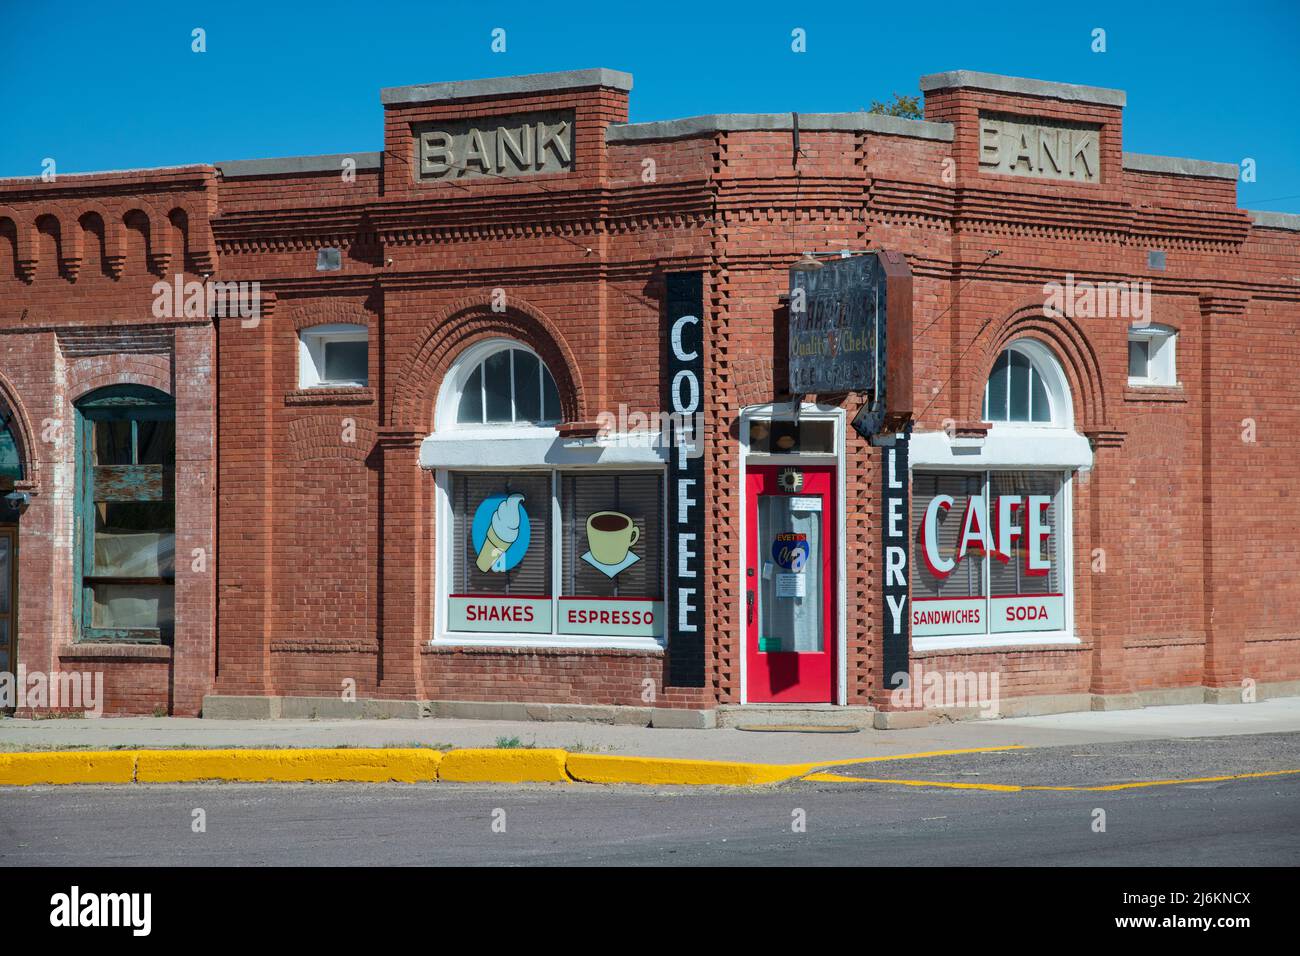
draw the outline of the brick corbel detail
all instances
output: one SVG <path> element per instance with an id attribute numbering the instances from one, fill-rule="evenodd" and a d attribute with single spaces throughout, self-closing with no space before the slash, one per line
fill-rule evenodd
<path id="1" fill-rule="evenodd" d="M 955 422 L 952 427 L 951 438 L 976 438 L 981 439 L 986 438 L 992 423 L 980 421 Z"/>
<path id="2" fill-rule="evenodd" d="M 561 438 L 575 438 L 594 437 L 599 434 L 603 424 L 598 421 L 571 421 L 557 425 L 557 432 Z"/>

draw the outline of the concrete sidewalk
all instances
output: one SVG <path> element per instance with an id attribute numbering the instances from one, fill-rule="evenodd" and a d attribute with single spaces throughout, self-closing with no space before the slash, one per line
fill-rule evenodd
<path id="1" fill-rule="evenodd" d="M 942 724 L 914 729 L 849 733 L 752 732 L 733 729 L 681 730 L 598 724 L 444 719 L 288 720 L 207 720 L 190 718 L 0 719 L 0 752 L 80 749 L 430 747 L 440 750 L 494 747 L 517 738 L 522 747 L 553 748 L 582 753 L 782 764 L 853 759 L 944 750 L 1012 746 L 1036 747 L 1130 740 L 1232 736 L 1246 734 L 1300 732 L 1300 698 L 1276 698 L 1253 704 L 1220 705 L 1198 704 Z"/>

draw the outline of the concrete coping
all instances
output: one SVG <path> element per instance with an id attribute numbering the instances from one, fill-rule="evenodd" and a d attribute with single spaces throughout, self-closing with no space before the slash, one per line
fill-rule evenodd
<path id="1" fill-rule="evenodd" d="M 53 186 L 67 179 L 88 179 L 98 177 L 148 173 L 192 172 L 203 173 L 210 167 L 204 164 L 186 164 L 151 167 L 132 167 L 121 169 L 106 170 L 72 173 L 59 172 L 53 181 L 45 184 Z M 45 183 L 43 174 L 37 174 L 29 176 L 0 177 L 0 185 L 12 183 Z"/>
<path id="2" fill-rule="evenodd" d="M 1132 171 L 1236 180 L 1239 170 L 1235 164 L 1206 161 L 1183 158 L 1124 152 L 1122 156 L 1124 168 Z"/>
<path id="3" fill-rule="evenodd" d="M 341 171 L 344 160 L 355 159 L 357 169 L 379 169 L 381 164 L 382 152 L 355 152 L 351 153 L 227 161 L 214 164 L 226 179 L 230 178 L 326 172 L 336 173 Z"/>
<path id="4" fill-rule="evenodd" d="M 712 114 L 665 121 L 612 125 L 606 128 L 606 142 L 610 144 L 680 138 L 712 134 L 724 131 L 786 131 L 794 129 L 791 113 L 736 114 Z M 954 136 L 952 124 L 909 119 L 859 111 L 844 113 L 798 113 L 800 131 L 867 131 L 876 133 L 950 142 Z"/>
<path id="5" fill-rule="evenodd" d="M 1050 98 L 1074 102 L 1082 102 L 1122 108 L 1126 102 L 1126 93 L 1122 90 L 1095 87 L 1016 77 L 963 70 L 954 70 L 926 75 L 921 78 L 920 87 L 923 92 L 952 88 L 971 88 L 1003 93 Z"/>
<path id="6" fill-rule="evenodd" d="M 554 72 L 387 88 L 381 89 L 381 102 L 384 106 L 421 103 L 470 98 L 547 92 L 583 88 L 600 87 L 627 92 L 632 89 L 632 77 L 629 73 L 603 68 Z"/>
<path id="7" fill-rule="evenodd" d="M 1300 214 L 1293 214 L 1265 211 L 1249 211 L 1255 225 L 1268 228 L 1273 228 L 1294 231 L 1300 231 Z"/>

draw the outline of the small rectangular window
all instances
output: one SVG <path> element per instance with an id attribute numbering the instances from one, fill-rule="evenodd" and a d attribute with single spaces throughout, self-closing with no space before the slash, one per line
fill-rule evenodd
<path id="1" fill-rule="evenodd" d="M 304 329 L 299 332 L 299 388 L 330 387 L 359 387 L 368 385 L 368 331 L 366 326 L 355 324 L 327 324 Z"/>
<path id="2" fill-rule="evenodd" d="M 1174 330 L 1161 326 L 1148 325 L 1130 328 L 1128 336 L 1128 383 L 1133 386 L 1174 387 L 1178 385 L 1175 357 L 1177 334 Z"/>
<path id="3" fill-rule="evenodd" d="M 755 419 L 749 423 L 749 454 L 835 454 L 836 424 L 833 419 L 801 419 L 797 422 L 779 419 Z"/>
<path id="4" fill-rule="evenodd" d="M 1150 343 L 1146 340 L 1129 340 L 1128 345 L 1128 374 L 1131 379 L 1147 379 L 1149 370 L 1149 351 Z"/>
<path id="5" fill-rule="evenodd" d="M 368 344 L 364 341 L 325 341 L 324 346 L 325 370 L 324 381 L 331 383 L 365 383 L 368 379 Z"/>

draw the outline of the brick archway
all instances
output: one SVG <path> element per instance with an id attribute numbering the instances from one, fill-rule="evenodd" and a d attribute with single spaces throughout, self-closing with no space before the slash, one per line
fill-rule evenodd
<path id="1" fill-rule="evenodd" d="M 1084 434 L 1102 427 L 1111 420 L 1102 371 L 1094 346 L 1074 320 L 1063 316 L 1055 317 L 1045 314 L 1039 302 L 1013 311 L 999 322 L 990 323 L 977 338 L 972 349 L 972 366 L 976 372 L 969 393 L 969 421 L 981 420 L 984 386 L 997 358 L 1005 348 L 1016 340 L 1031 339 L 1050 349 L 1059 364 L 1074 405 L 1074 428 Z"/>
<path id="2" fill-rule="evenodd" d="M 514 339 L 532 348 L 548 366 L 555 380 L 565 422 L 582 420 L 587 402 L 580 369 L 572 351 L 557 327 L 540 310 L 515 297 L 504 312 L 493 312 L 488 297 L 467 297 L 456 302 L 441 312 L 426 326 L 419 350 L 405 363 L 397 380 L 389 423 L 393 427 L 427 432 L 433 428 L 436 401 L 443 380 L 451 366 L 463 351 L 478 342 L 490 338 Z"/>

